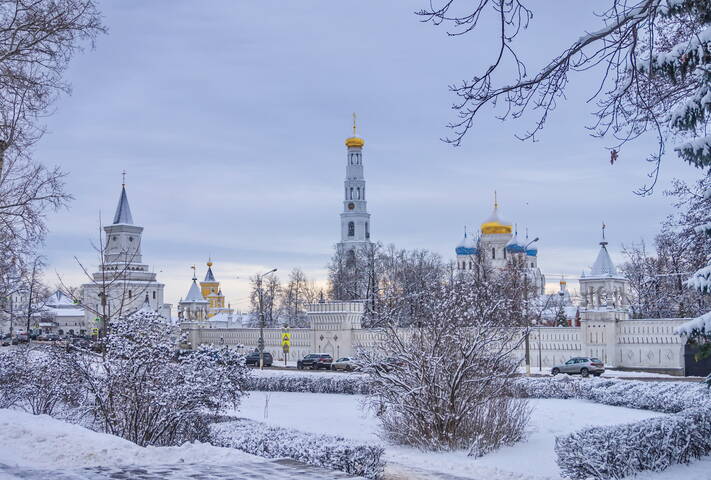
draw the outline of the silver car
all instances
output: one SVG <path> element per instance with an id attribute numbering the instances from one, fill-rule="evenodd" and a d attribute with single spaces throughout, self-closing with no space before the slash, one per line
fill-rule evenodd
<path id="1" fill-rule="evenodd" d="M 344 370 L 348 371 L 357 370 L 358 366 L 356 359 L 352 357 L 341 357 L 334 361 L 331 366 L 331 370 Z"/>
<path id="2" fill-rule="evenodd" d="M 556 375 L 560 373 L 573 374 L 579 374 L 585 377 L 591 375 L 600 376 L 605 371 L 604 364 L 600 359 L 593 357 L 575 357 L 562 364 L 554 366 L 551 370 L 552 375 Z"/>

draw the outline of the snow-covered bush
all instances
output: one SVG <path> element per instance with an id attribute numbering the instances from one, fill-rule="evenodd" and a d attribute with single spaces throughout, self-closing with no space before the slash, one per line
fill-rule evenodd
<path id="1" fill-rule="evenodd" d="M 70 370 L 81 373 L 89 399 L 87 408 L 95 422 L 94 427 L 102 431 L 125 438 L 140 445 L 173 445 L 203 437 L 210 419 L 205 413 L 218 414 L 227 407 L 236 408 L 243 393 L 248 373 L 243 356 L 226 348 L 202 347 L 185 356 L 175 357 L 175 343 L 169 335 L 170 324 L 159 314 L 145 307 L 128 318 L 112 320 L 105 342 L 105 350 L 102 355 L 91 355 L 87 352 L 78 351 L 67 354 L 70 361 Z"/>
<path id="2" fill-rule="evenodd" d="M 291 458 L 307 464 L 338 470 L 354 475 L 374 479 L 380 478 L 384 469 L 383 446 L 368 444 L 360 444 L 340 437 L 302 432 L 295 430 L 271 426 L 250 420 L 241 420 L 231 422 L 215 423 L 210 426 L 210 442 L 215 445 L 234 448 L 266 458 Z"/>
<path id="3" fill-rule="evenodd" d="M 512 395 L 529 398 L 574 398 L 588 400 L 603 404 L 670 413 L 677 413 L 689 408 L 711 404 L 711 393 L 703 384 L 694 382 L 650 382 L 614 379 L 575 378 L 564 376 L 549 378 L 539 378 L 521 377 L 512 382 Z"/>
<path id="4" fill-rule="evenodd" d="M 503 445 L 510 445 L 521 439 L 530 413 L 525 400 L 508 396 L 518 363 L 513 357 L 512 349 L 522 341 L 520 330 L 509 323 L 516 314 L 516 302 L 510 299 L 513 293 L 505 290 L 511 279 L 488 272 L 483 265 L 471 274 L 423 293 L 422 301 L 426 302 L 428 315 L 419 325 L 406 330 L 396 328 L 397 323 L 391 321 L 383 330 L 377 345 L 358 354 L 363 364 L 362 370 L 370 377 L 371 388 L 368 401 L 381 423 L 386 437 L 398 443 L 431 450 L 467 449 L 472 456 L 480 456 Z"/>
<path id="5" fill-rule="evenodd" d="M 648 419 L 629 424 L 587 428 L 569 435 L 557 438 L 555 448 L 558 463 L 564 475 L 576 480 L 593 479 L 618 479 L 646 470 L 658 471 L 663 470 L 674 464 L 687 463 L 692 459 L 711 453 L 711 410 L 704 408 L 693 408 L 674 415 Z"/>
<path id="6" fill-rule="evenodd" d="M 369 378 L 362 375 L 342 375 L 334 376 L 307 374 L 301 375 L 295 375 L 264 376 L 251 376 L 247 382 L 247 390 L 264 391 L 295 392 L 316 393 L 355 394 L 368 394 L 370 390 Z"/>
<path id="7" fill-rule="evenodd" d="M 47 414 L 51 415 L 58 405 L 76 406 L 83 397 L 83 391 L 78 373 L 69 367 L 68 359 L 61 349 L 49 347 L 31 348 L 27 345 L 20 348 L 0 353 L 0 409 L 15 406 L 25 409 L 36 415 Z"/>

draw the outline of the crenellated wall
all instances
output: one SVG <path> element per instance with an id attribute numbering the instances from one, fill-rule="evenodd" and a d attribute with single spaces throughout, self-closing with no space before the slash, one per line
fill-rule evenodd
<path id="1" fill-rule="evenodd" d="M 674 334 L 676 327 L 683 323 L 685 319 L 628 319 L 626 313 L 610 309 L 606 311 L 585 312 L 580 327 L 534 327 L 529 333 L 530 361 L 533 372 L 540 366 L 546 369 L 576 356 L 591 356 L 600 358 L 609 367 L 654 371 L 684 375 L 684 338 Z M 322 352 L 332 354 L 334 358 L 353 355 L 359 347 L 372 348 L 377 347 L 382 330 L 376 329 L 362 329 L 360 325 L 364 305 L 359 302 L 329 302 L 309 305 L 308 312 L 311 328 L 291 328 L 291 345 L 288 359 L 292 361 L 300 358 L 309 353 Z M 258 342 L 259 328 L 205 328 L 197 324 L 183 323 L 181 328 L 193 346 L 204 344 L 223 344 L 242 348 L 245 352 L 254 350 Z M 281 334 L 285 331 L 280 328 L 268 328 L 264 330 L 265 350 L 271 352 L 276 362 L 284 360 L 281 343 Z M 523 359 L 525 355 L 524 342 L 514 351 L 518 358 Z"/>

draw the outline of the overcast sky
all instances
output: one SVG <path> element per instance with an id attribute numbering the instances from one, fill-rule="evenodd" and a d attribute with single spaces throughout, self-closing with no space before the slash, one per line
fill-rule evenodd
<path id="1" fill-rule="evenodd" d="M 644 157 L 652 145 L 641 141 L 622 150 L 618 164 L 610 166 L 608 148 L 612 142 L 593 139 L 585 128 L 593 108 L 585 102 L 595 83 L 595 73 L 572 75 L 573 84 L 536 143 L 518 141 L 513 135 L 524 132 L 531 122 L 500 122 L 486 111 L 459 149 L 440 141 L 454 115 L 449 85 L 479 73 L 493 57 L 496 40 L 487 28 L 478 35 L 449 38 L 445 28 L 422 23 L 412 12 L 428 2 L 337 1 L 120 1 L 100 1 L 109 34 L 98 39 L 95 49 L 76 56 L 67 75 L 74 93 L 58 102 L 56 113 L 47 119 L 48 132 L 35 152 L 40 160 L 68 171 L 67 190 L 76 197 L 68 209 L 50 217 L 46 253 L 50 263 L 46 281 L 56 283 L 56 271 L 77 286 L 84 281 L 73 256 L 96 268 L 90 242 L 95 239 L 100 214 L 109 222 L 119 197 L 122 170 L 126 169 L 128 195 L 135 222 L 145 227 L 143 238 L 144 261 L 154 267 L 166 288 L 166 301 L 174 304 L 188 291 L 193 263 L 203 276 L 209 255 L 215 263 L 214 272 L 232 306 L 247 307 L 248 276 L 277 266 L 283 281 L 291 267 L 300 266 L 313 280 L 326 281 L 325 267 L 339 238 L 345 159 L 344 139 L 350 134 L 351 112 L 359 114 L 359 133 L 365 140 L 364 160 L 373 240 L 410 249 L 431 249 L 449 260 L 466 224 L 475 230 L 492 209 L 493 190 L 498 190 L 502 216 L 539 237 L 539 264 L 551 283 L 563 272 L 573 281 L 594 262 L 602 221 L 607 222 L 612 258 L 621 261 L 620 245 L 652 238 L 671 207 L 662 192 L 672 178 L 694 179 L 697 172 L 668 155 L 655 195 L 643 199 L 632 192 L 647 181 Z M 549 59 L 551 52 L 598 26 L 587 1 L 544 1 L 518 47 L 534 67 Z"/>

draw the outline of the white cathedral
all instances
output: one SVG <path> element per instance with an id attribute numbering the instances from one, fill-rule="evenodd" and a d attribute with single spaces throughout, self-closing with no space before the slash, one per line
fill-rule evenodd
<path id="1" fill-rule="evenodd" d="M 480 233 L 476 238 L 470 235 L 465 231 L 463 240 L 455 247 L 457 269 L 461 271 L 472 270 L 477 267 L 479 261 L 483 261 L 495 269 L 503 269 L 509 261 L 515 258 L 520 259 L 524 262 L 526 274 L 534 287 L 542 296 L 545 292 L 545 277 L 538 267 L 538 250 L 535 244 L 538 238 L 529 241 L 527 233 L 524 239 L 520 240 L 512 224 L 500 217 L 498 201 L 495 194 L 494 207 L 492 213 L 480 226 Z"/>

